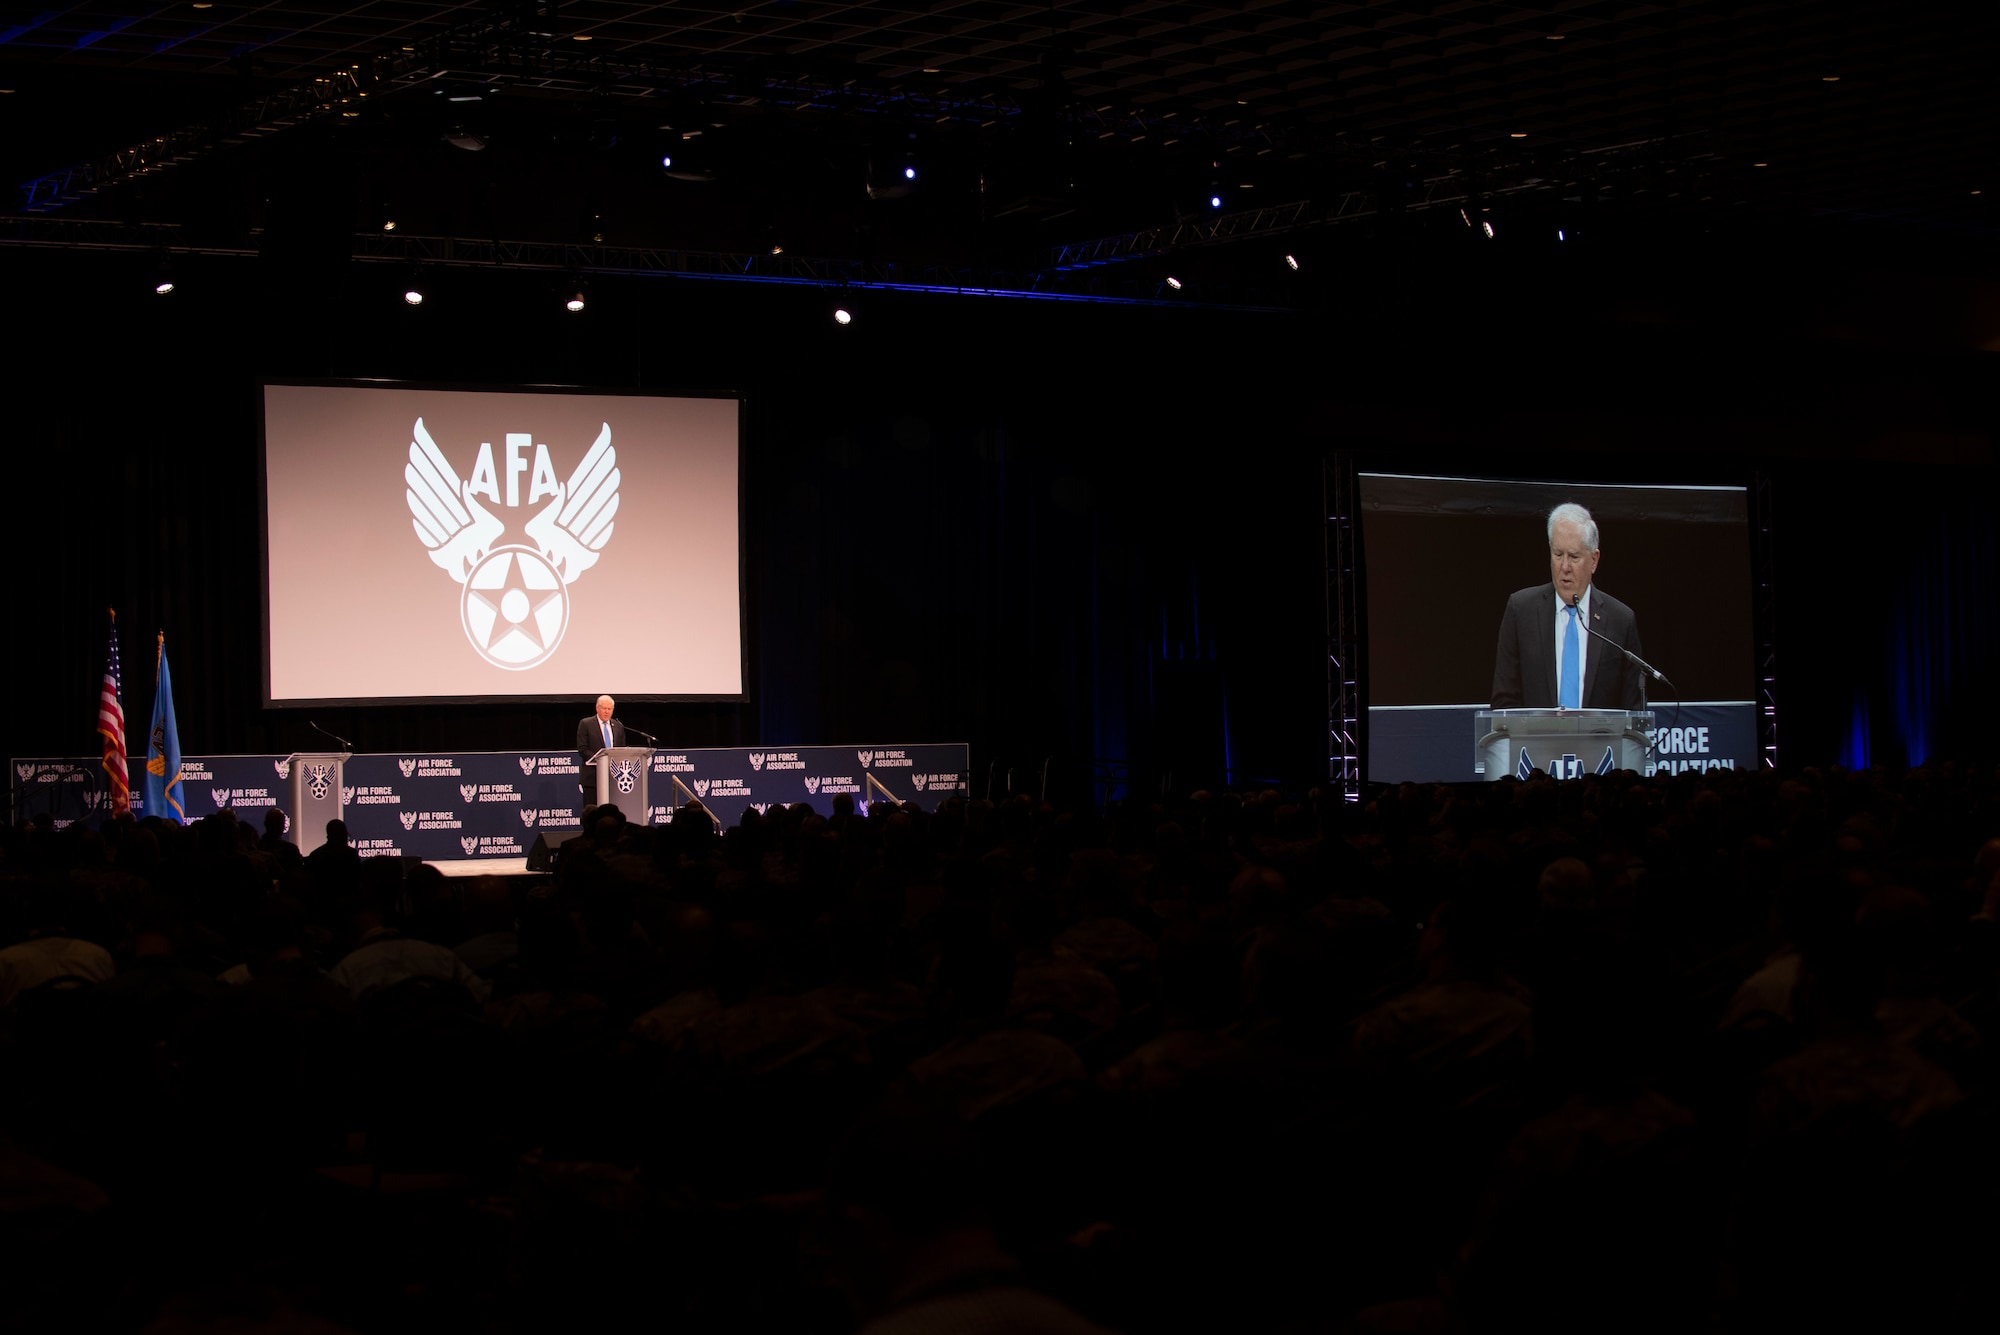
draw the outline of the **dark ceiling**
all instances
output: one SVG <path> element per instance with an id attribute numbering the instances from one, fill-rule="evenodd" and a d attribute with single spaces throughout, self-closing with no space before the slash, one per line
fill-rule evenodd
<path id="1" fill-rule="evenodd" d="M 1129 293 L 1159 279 L 1161 257 L 1200 247 L 1218 274 L 1332 237 L 1404 229 L 1472 243 L 1587 240 L 1596 231 L 1844 229 L 1920 247 L 1981 246 L 1991 237 L 1999 7 L 1730 0 L 1677 3 L 1139 3 L 830 3 L 802 0 L 646 4 L 599 0 L 501 5 L 286 0 L 269 4 L 42 0 L 56 8 L 10 5 L 0 26 L 0 95 L 15 243 L 247 247 L 298 219 L 383 257 L 450 258 L 445 239 L 610 248 L 572 256 L 571 267 L 639 270 L 768 261 L 773 246 L 911 282 Z"/>

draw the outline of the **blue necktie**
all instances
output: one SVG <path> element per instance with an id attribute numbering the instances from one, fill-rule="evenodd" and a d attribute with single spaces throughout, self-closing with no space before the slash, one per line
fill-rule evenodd
<path id="1" fill-rule="evenodd" d="M 1565 632 L 1560 680 L 1560 703 L 1563 708 L 1572 709 L 1580 708 L 1579 610 L 1574 606 L 1568 606 L 1569 620 Z"/>
<path id="2" fill-rule="evenodd" d="M 604 746 L 608 749 L 613 746 L 612 736 L 608 722 L 601 721 L 601 726 L 604 738 Z"/>

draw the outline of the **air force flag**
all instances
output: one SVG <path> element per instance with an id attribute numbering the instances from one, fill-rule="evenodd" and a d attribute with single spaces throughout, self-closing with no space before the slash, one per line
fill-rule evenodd
<path id="1" fill-rule="evenodd" d="M 181 756 L 171 695 L 170 675 L 164 655 L 164 635 L 160 634 L 157 651 L 155 703 L 149 732 L 144 791 L 144 807 L 146 815 L 155 815 L 185 824 L 181 785 Z"/>

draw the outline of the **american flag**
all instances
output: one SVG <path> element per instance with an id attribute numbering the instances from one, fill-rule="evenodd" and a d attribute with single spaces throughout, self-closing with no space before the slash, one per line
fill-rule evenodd
<path id="1" fill-rule="evenodd" d="M 124 718 L 120 697 L 121 673 L 115 615 L 112 609 L 106 668 L 100 690 L 97 730 L 103 740 L 102 763 L 107 776 L 113 817 L 124 815 L 130 811 Z"/>

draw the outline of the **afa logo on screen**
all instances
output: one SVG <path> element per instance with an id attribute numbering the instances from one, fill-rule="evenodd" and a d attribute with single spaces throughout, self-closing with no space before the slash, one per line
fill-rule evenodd
<path id="1" fill-rule="evenodd" d="M 565 482 L 558 482 L 547 444 L 533 442 L 528 433 L 506 433 L 501 468 L 490 442 L 481 442 L 470 476 L 462 481 L 418 417 L 404 474 L 413 527 L 433 562 L 459 582 L 461 623 L 472 648 L 490 664 L 514 671 L 534 668 L 556 653 L 570 622 L 569 585 L 597 562 L 613 531 L 621 478 L 608 422 Z M 520 527 L 526 543 L 500 543 L 509 526 L 493 510 L 534 508 L 548 498 Z"/>

